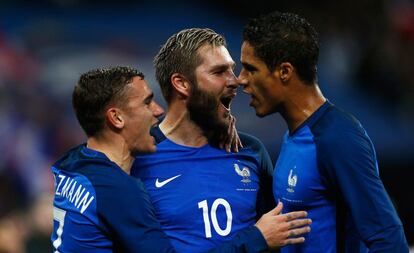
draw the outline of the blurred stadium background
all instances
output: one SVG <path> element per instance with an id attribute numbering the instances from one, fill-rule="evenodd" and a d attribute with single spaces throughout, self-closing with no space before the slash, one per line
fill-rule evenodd
<path id="1" fill-rule="evenodd" d="M 85 139 L 71 109 L 71 91 L 80 74 L 92 68 L 108 66 L 125 65 L 136 67 L 143 71 L 156 94 L 156 98 L 165 106 L 154 78 L 152 59 L 162 44 L 172 34 L 183 28 L 198 27 L 209 27 L 226 36 L 233 59 L 239 63 L 242 27 L 248 18 L 274 10 L 295 12 L 305 17 L 314 24 L 320 34 L 321 48 L 319 67 L 319 83 L 327 98 L 332 102 L 355 115 L 366 128 L 376 147 L 380 165 L 380 175 L 402 220 L 409 243 L 414 246 L 414 199 L 411 192 L 414 181 L 414 2 L 410 0 L 292 1 L 278 1 L 214 0 L 203 3 L 184 1 L 145 1 L 49 0 L 37 1 L 1 0 L 0 5 L 0 252 L 16 253 L 27 252 L 50 252 L 49 238 L 52 221 L 51 195 L 54 183 L 49 167 L 64 151 Z M 239 130 L 254 134 L 264 142 L 274 160 L 277 156 L 282 136 L 287 127 L 277 114 L 261 120 L 256 117 L 252 108 L 248 107 L 248 97 L 240 92 L 231 108 L 237 117 Z"/>

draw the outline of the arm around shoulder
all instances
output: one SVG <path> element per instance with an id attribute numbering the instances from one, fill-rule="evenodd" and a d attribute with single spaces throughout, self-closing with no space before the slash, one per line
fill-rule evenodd
<path id="1" fill-rule="evenodd" d="M 160 252 L 171 253 L 175 251 L 166 235 L 162 230 L 160 225 L 155 216 L 155 212 L 142 183 L 137 179 L 127 178 L 112 184 L 99 187 L 99 195 L 98 208 L 102 221 L 108 229 L 110 234 L 113 238 L 114 244 L 123 252 Z"/>

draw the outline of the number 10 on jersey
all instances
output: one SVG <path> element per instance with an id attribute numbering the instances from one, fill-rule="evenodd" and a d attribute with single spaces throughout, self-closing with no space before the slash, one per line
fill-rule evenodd
<path id="1" fill-rule="evenodd" d="M 217 234 L 221 236 L 227 236 L 231 232 L 232 222 L 232 213 L 230 205 L 225 199 L 219 198 L 213 202 L 211 206 L 210 215 L 209 214 L 209 207 L 206 199 L 198 203 L 198 207 L 203 210 L 202 211 L 205 229 L 206 238 L 212 238 L 211 227 L 212 222 L 213 227 Z M 217 214 L 216 212 L 220 204 L 225 208 L 226 216 L 226 225 L 223 230 L 218 223 Z"/>

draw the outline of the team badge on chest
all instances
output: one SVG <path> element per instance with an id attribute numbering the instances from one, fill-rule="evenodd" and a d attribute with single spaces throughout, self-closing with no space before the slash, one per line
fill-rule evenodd
<path id="1" fill-rule="evenodd" d="M 290 170 L 288 177 L 288 186 L 287 191 L 291 193 L 294 193 L 294 189 L 296 186 L 298 178 L 297 174 L 292 174 L 295 172 L 292 170 L 296 169 L 296 165 L 294 168 Z"/>
<path id="2" fill-rule="evenodd" d="M 244 166 L 241 170 L 238 164 L 234 164 L 234 167 L 237 174 L 242 177 L 241 182 L 245 183 L 249 183 L 251 182 L 250 177 L 250 172 L 249 168 L 245 167 Z"/>

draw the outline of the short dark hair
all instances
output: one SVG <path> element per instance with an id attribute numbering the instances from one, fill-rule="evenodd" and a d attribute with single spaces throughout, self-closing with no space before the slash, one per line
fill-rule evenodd
<path id="1" fill-rule="evenodd" d="M 175 73 L 179 73 L 182 74 L 192 82 L 195 81 L 194 71 L 202 62 L 202 58 L 198 55 L 197 50 L 204 45 L 210 45 L 214 47 L 219 46 L 226 46 L 226 42 L 223 36 L 208 28 L 192 28 L 183 30 L 171 36 L 162 47 L 154 59 L 155 74 L 165 100 L 169 103 L 171 99 L 172 86 L 170 80 L 171 76 Z"/>
<path id="2" fill-rule="evenodd" d="M 133 77 L 138 76 L 142 79 L 144 79 L 144 74 L 135 69 L 128 67 L 112 67 L 114 68 L 100 69 L 95 69 L 87 72 L 81 75 L 78 82 L 75 86 L 72 96 L 72 104 L 78 121 L 88 137 L 97 135 L 103 128 L 105 120 L 105 109 L 112 103 L 120 105 L 125 102 L 123 99 L 127 90 L 126 86 L 132 81 Z"/>
<path id="3" fill-rule="evenodd" d="M 297 15 L 292 13 L 287 13 L 273 12 L 254 19 L 251 19 L 245 27 L 243 33 L 243 40 L 249 43 L 253 47 L 256 56 L 265 62 L 270 71 L 274 71 L 277 66 L 283 62 L 290 62 L 295 68 L 300 79 L 306 83 L 313 83 L 317 81 L 317 67 L 319 48 L 318 35 L 314 28 L 309 22 Z"/>

